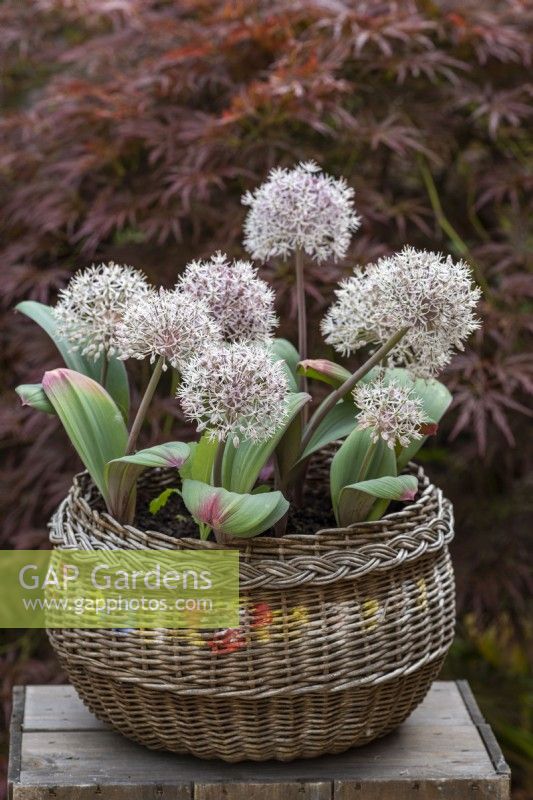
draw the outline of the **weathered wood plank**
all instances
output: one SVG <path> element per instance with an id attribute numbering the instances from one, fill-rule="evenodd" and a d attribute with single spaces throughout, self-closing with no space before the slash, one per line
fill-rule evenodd
<path id="1" fill-rule="evenodd" d="M 28 687 L 22 731 L 19 770 L 12 764 L 12 800 L 90 800 L 258 800 L 413 800 L 457 800 L 464 798 L 475 800 L 507 800 L 509 793 L 508 769 L 488 727 L 477 709 L 475 701 L 453 683 L 436 683 L 422 705 L 396 732 L 363 748 L 354 749 L 344 754 L 282 764 L 277 762 L 228 764 L 144 749 L 96 721 L 69 687 Z M 20 732 L 22 717 L 20 708 L 18 726 Z"/>
<path id="2" fill-rule="evenodd" d="M 354 776 L 363 780 L 381 779 L 388 780 L 398 777 L 428 778 L 457 777 L 493 777 L 494 768 L 474 726 L 455 727 L 449 737 L 439 727 L 423 726 L 423 738 L 417 730 L 402 730 L 363 748 L 358 748 L 341 755 L 287 763 L 263 762 L 259 765 L 253 762 L 229 765 L 216 761 L 205 761 L 158 751 L 152 752 L 111 731 L 69 731 L 24 733 L 22 747 L 22 782 L 29 783 L 39 780 L 45 786 L 70 780 L 76 783 L 84 780 L 118 782 L 126 778 L 131 782 L 144 782 L 154 770 L 161 780 L 173 780 L 178 774 L 183 781 L 193 782 L 211 779 L 217 781 L 254 781 L 259 773 L 262 780 L 277 782 L 281 779 L 318 781 L 325 775 L 333 775 L 338 779 L 348 779 Z"/>
<path id="3" fill-rule="evenodd" d="M 510 770 L 504 759 L 503 755 L 492 730 L 483 717 L 476 702 L 469 685 L 467 681 L 462 680 L 457 682 L 457 687 L 466 708 L 482 739 L 497 774 L 510 776 Z"/>
<path id="4" fill-rule="evenodd" d="M 154 784 L 150 786 L 140 787 L 129 784 L 106 785 L 90 785 L 73 787 L 69 786 L 54 786 L 43 788 L 37 786 L 29 787 L 16 787 L 13 796 L 13 800 L 192 800 L 192 786 L 187 789 L 178 787 L 174 785 L 167 786 L 160 784 Z"/>
<path id="5" fill-rule="evenodd" d="M 74 690 L 70 685 L 55 685 L 51 686 L 26 686 L 26 702 L 23 725 L 25 731 L 96 730 L 104 730 L 109 727 L 101 722 L 88 710 Z"/>
<path id="6" fill-rule="evenodd" d="M 20 781 L 21 764 L 22 734 L 22 725 L 24 713 L 25 699 L 25 690 L 23 686 L 18 686 L 13 689 L 12 710 L 10 732 L 10 743 L 8 767 L 8 798 L 11 800 L 12 796 L 12 787 Z"/>
<path id="7" fill-rule="evenodd" d="M 381 782 L 339 781 L 334 784 L 334 800 L 510 800 L 510 789 L 508 781 L 497 778 L 483 781 L 475 780 L 468 781 L 452 779 L 413 781 L 409 780 L 394 780 L 385 784 Z"/>
<path id="8" fill-rule="evenodd" d="M 321 782 L 319 783 L 280 783 L 276 784 L 264 783 L 247 783 L 227 785 L 217 784 L 195 784 L 194 789 L 193 800 L 332 800 L 332 786 L 330 782 Z"/>

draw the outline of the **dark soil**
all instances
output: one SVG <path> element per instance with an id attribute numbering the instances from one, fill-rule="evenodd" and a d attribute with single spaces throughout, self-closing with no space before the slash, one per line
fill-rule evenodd
<path id="1" fill-rule="evenodd" d="M 179 493 L 173 493 L 168 499 L 167 504 L 155 514 L 150 513 L 149 504 L 153 497 L 146 497 L 140 491 L 138 501 L 137 510 L 134 525 L 141 530 L 154 530 L 178 538 L 199 538 L 198 527 L 190 515 Z"/>
<path id="2" fill-rule="evenodd" d="M 179 494 L 175 493 L 170 496 L 165 506 L 153 515 L 149 509 L 149 502 L 154 498 L 145 495 L 141 490 L 139 494 L 137 512 L 134 524 L 139 530 L 154 530 L 178 538 L 199 538 L 198 528 L 190 516 Z M 323 528 L 335 527 L 336 523 L 331 507 L 331 503 L 328 495 L 318 498 L 314 494 L 309 494 L 301 508 L 297 508 L 291 505 L 286 534 L 311 534 Z M 261 535 L 273 536 L 274 531 L 270 530 Z"/>

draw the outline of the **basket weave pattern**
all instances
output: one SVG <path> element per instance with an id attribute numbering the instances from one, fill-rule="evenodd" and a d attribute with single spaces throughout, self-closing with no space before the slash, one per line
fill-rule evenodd
<path id="1" fill-rule="evenodd" d="M 400 724 L 423 698 L 439 670 L 453 637 L 455 615 L 453 574 L 447 545 L 454 533 L 451 505 L 418 467 L 419 497 L 416 502 L 380 521 L 321 531 L 312 535 L 290 535 L 235 543 L 240 551 L 240 628 L 230 631 L 122 631 L 66 629 L 49 630 L 50 639 L 73 685 L 93 712 L 127 736 L 147 746 L 230 761 L 275 759 L 282 760 L 340 752 L 384 735 Z M 199 549 L 217 547 L 216 543 L 180 538 L 120 525 L 105 513 L 97 512 L 97 494 L 85 475 L 79 476 L 51 522 L 51 541 L 56 547 L 82 549 Z M 152 497 L 175 478 L 172 474 L 152 472 L 144 484 Z M 320 474 L 310 484 L 322 493 Z"/>

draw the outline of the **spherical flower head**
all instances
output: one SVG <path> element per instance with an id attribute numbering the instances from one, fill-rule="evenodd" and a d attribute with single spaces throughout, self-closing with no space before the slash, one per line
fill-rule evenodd
<path id="1" fill-rule="evenodd" d="M 429 421 L 422 408 L 422 401 L 410 390 L 393 381 L 387 383 L 381 378 L 366 384 L 359 384 L 353 391 L 353 396 L 356 404 L 360 411 L 357 421 L 358 429 L 369 429 L 372 441 L 377 442 L 380 438 L 392 449 L 398 444 L 406 448 L 411 442 L 422 438 L 421 427 Z"/>
<path id="2" fill-rule="evenodd" d="M 129 266 L 123 266 L 111 262 L 107 264 L 93 265 L 87 269 L 77 272 L 66 287 L 60 292 L 58 302 L 53 311 L 59 335 L 69 343 L 73 349 L 95 360 L 104 352 L 111 356 L 120 352 L 117 340 L 117 330 L 128 305 L 140 302 L 150 293 L 151 289 L 143 273 Z"/>
<path id="3" fill-rule="evenodd" d="M 353 202 L 354 192 L 343 179 L 336 179 L 322 172 L 314 162 L 305 162 L 292 169 L 276 168 L 271 171 L 266 181 L 253 192 L 247 192 L 241 200 L 249 209 L 244 225 L 245 238 L 243 243 L 252 257 L 263 261 L 278 256 L 285 258 L 299 248 L 319 263 L 331 257 L 336 260 L 345 256 L 353 233 L 359 228 L 360 220 L 354 209 Z"/>
<path id="4" fill-rule="evenodd" d="M 177 290 L 160 289 L 150 293 L 127 307 L 122 322 L 118 325 L 117 335 L 118 347 L 123 359 L 130 358 L 143 359 L 149 357 L 152 363 L 160 356 L 164 357 L 164 370 L 168 363 L 181 371 L 185 363 L 210 343 L 221 343 L 222 339 L 221 331 L 202 301 L 192 299 L 187 295 Z"/>
<path id="5" fill-rule="evenodd" d="M 218 252 L 207 261 L 196 260 L 188 264 L 178 284 L 180 290 L 195 299 L 203 301 L 222 331 L 223 338 L 228 342 L 238 341 L 262 343 L 268 341 L 278 323 L 274 310 L 274 293 L 267 283 L 257 276 L 257 269 L 248 261 L 238 260 L 230 262 L 225 254 Z"/>
<path id="6" fill-rule="evenodd" d="M 326 342 L 331 345 L 344 356 L 348 355 L 369 343 L 378 341 L 375 319 L 375 303 L 379 298 L 377 286 L 371 282 L 363 271 L 358 268 L 351 277 L 342 281 L 335 293 L 337 299 L 332 305 L 321 323 L 321 331 Z"/>
<path id="7" fill-rule="evenodd" d="M 234 343 L 220 346 L 209 347 L 186 365 L 182 375 L 182 383 L 177 394 L 187 419 L 197 422 L 199 431 L 207 429 L 212 440 L 226 440 L 230 435 L 235 446 L 243 439 L 257 442 L 270 439 L 287 418 L 288 382 L 282 362 L 273 360 L 270 350 L 263 346 L 255 344 Z"/>
<path id="8" fill-rule="evenodd" d="M 440 254 L 406 247 L 399 253 L 379 260 L 343 283 L 337 293 L 337 299 L 322 322 L 322 329 L 326 342 L 345 355 L 354 351 L 368 342 L 383 343 L 400 330 L 406 328 L 407 332 L 386 358 L 392 366 L 405 366 L 416 376 L 427 378 L 437 375 L 450 362 L 455 348 L 463 351 L 465 339 L 481 325 L 474 312 L 480 297 L 480 290 L 472 285 L 471 270 L 462 260 L 456 263 Z"/>

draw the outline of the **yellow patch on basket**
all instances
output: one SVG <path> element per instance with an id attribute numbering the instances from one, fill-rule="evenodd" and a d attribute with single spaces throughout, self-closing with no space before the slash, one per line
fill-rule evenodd
<path id="1" fill-rule="evenodd" d="M 184 632 L 186 640 L 192 645 L 198 647 L 203 647 L 205 644 L 204 640 L 197 629 L 186 629 Z"/>
<path id="2" fill-rule="evenodd" d="M 427 608 L 428 602 L 428 595 L 427 586 L 424 578 L 419 578 L 417 581 L 417 585 L 419 592 L 419 596 L 417 601 L 417 605 L 423 609 Z"/>
<path id="3" fill-rule="evenodd" d="M 294 638 L 299 635 L 301 627 L 309 622 L 309 613 L 306 607 L 302 606 L 297 606 L 290 611 L 289 622 L 290 626 L 289 631 L 289 638 Z"/>
<path id="4" fill-rule="evenodd" d="M 379 602 L 374 598 L 363 601 L 362 608 L 363 623 L 365 630 L 370 631 L 374 630 L 378 625 L 380 620 L 379 616 L 380 608 Z"/>

